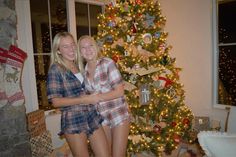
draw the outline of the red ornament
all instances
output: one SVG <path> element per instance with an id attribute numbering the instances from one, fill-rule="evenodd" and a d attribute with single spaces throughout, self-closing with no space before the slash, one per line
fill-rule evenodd
<path id="1" fill-rule="evenodd" d="M 138 13 L 137 15 L 138 17 L 142 17 L 143 14 L 142 13 Z"/>
<path id="2" fill-rule="evenodd" d="M 172 80 L 169 79 L 161 76 L 160 75 L 159 80 L 165 81 L 164 87 L 167 87 L 171 85 L 172 84 Z"/>
<path id="3" fill-rule="evenodd" d="M 142 1 L 140 0 L 135 0 L 135 2 L 136 4 L 141 5 L 142 3 Z"/>
<path id="4" fill-rule="evenodd" d="M 153 128 L 153 131 L 158 134 L 161 132 L 161 127 L 159 125 L 155 125 Z"/>
<path id="5" fill-rule="evenodd" d="M 172 127 L 174 127 L 178 124 L 175 122 L 173 122 L 171 123 Z"/>
<path id="6" fill-rule="evenodd" d="M 190 120 L 188 118 L 184 118 L 183 121 L 184 126 L 185 125 L 189 125 L 190 124 Z"/>
<path id="7" fill-rule="evenodd" d="M 110 3 L 108 4 L 109 8 L 112 8 L 114 6 L 112 5 L 114 4 Z"/>
<path id="8" fill-rule="evenodd" d="M 116 17 L 113 15 L 111 15 L 107 17 L 111 20 L 112 20 Z"/>
<path id="9" fill-rule="evenodd" d="M 133 24 L 131 29 L 132 31 L 132 33 L 136 33 L 137 32 L 137 28 L 135 24 Z"/>
<path id="10" fill-rule="evenodd" d="M 112 58 L 114 61 L 114 62 L 118 63 L 116 62 L 121 58 L 117 55 L 113 55 Z"/>
<path id="11" fill-rule="evenodd" d="M 175 134 L 174 133 L 173 138 L 176 143 L 180 143 L 180 141 L 181 137 L 177 134 Z"/>

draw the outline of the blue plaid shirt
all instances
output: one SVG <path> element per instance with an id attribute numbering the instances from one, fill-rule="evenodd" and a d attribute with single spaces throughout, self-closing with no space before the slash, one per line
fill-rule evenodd
<path id="1" fill-rule="evenodd" d="M 81 94 L 85 94 L 85 87 L 84 83 L 81 83 L 71 71 L 63 69 L 59 64 L 53 64 L 50 68 L 48 73 L 47 82 L 47 91 L 48 99 L 50 102 L 52 98 L 73 97 L 77 97 L 81 95 Z M 76 105 L 77 104 L 61 108 L 63 110 L 69 110 L 79 105 L 80 104 Z"/>
<path id="2" fill-rule="evenodd" d="M 102 116 L 97 113 L 95 106 L 91 104 L 89 105 L 78 104 L 74 104 L 66 107 L 61 107 L 61 132 L 58 134 L 61 135 L 65 133 L 72 134 L 78 134 L 82 132 L 84 132 L 89 136 L 98 128 L 100 127 L 103 120 Z M 50 68 L 48 73 L 47 84 L 47 91 L 49 102 L 50 100 L 51 102 L 52 98 L 68 97 L 77 97 L 83 94 L 85 94 L 85 86 L 83 82 L 82 84 L 79 80 L 71 71 L 63 69 L 59 64 L 53 64 Z"/>

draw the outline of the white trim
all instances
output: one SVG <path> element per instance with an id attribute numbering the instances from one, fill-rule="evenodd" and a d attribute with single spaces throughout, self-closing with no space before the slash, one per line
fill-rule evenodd
<path id="1" fill-rule="evenodd" d="M 234 106 L 223 104 L 219 104 L 218 101 L 218 72 L 219 64 L 218 66 L 219 54 L 219 46 L 226 46 L 235 45 L 236 43 L 219 43 L 218 38 L 218 3 L 223 0 L 212 0 L 213 4 L 212 8 L 213 14 L 212 26 L 213 30 L 213 59 L 214 57 L 213 62 L 213 106 L 216 108 L 222 109 L 226 109 L 226 107 L 234 107 Z"/>
<path id="2" fill-rule="evenodd" d="M 77 41 L 76 22 L 75 6 L 75 0 L 67 0 L 67 20 L 68 32 L 70 32 L 73 36 L 75 40 L 76 41 Z"/>
<path id="3" fill-rule="evenodd" d="M 91 19 L 90 14 L 90 5 L 88 3 L 87 7 L 88 5 L 87 9 L 88 13 L 87 11 L 88 18 L 88 22 L 89 32 L 90 37 L 91 35 L 91 22 L 90 17 Z"/>
<path id="4" fill-rule="evenodd" d="M 218 44 L 218 46 L 235 46 L 236 44 L 236 43 L 222 43 Z"/>
<path id="5" fill-rule="evenodd" d="M 50 42 L 51 46 L 53 42 L 52 31 L 51 26 L 52 28 L 51 15 L 51 7 L 50 0 L 47 1 L 48 7 L 48 17 L 49 27 L 50 28 L 49 31 L 50 36 L 49 34 L 50 40 Z M 41 31 L 40 30 L 40 32 L 41 32 Z"/>
<path id="6" fill-rule="evenodd" d="M 211 0 L 213 1 L 212 5 L 213 4 L 212 8 L 213 14 L 212 13 L 213 17 L 211 18 L 213 18 L 212 22 L 213 34 L 212 32 L 213 36 L 213 59 L 214 57 L 213 62 L 213 106 L 215 107 L 219 107 L 218 102 L 218 61 L 217 63 L 218 59 L 218 52 L 217 31 L 218 30 L 217 25 L 217 0 Z"/>
<path id="7" fill-rule="evenodd" d="M 18 37 L 17 41 L 18 47 L 25 51 L 26 52 L 28 56 L 24 64 L 23 72 L 22 77 L 22 86 L 25 98 L 25 101 L 26 113 L 33 111 L 38 109 L 38 104 L 37 91 L 36 84 L 35 69 L 34 62 L 32 36 L 31 22 L 30 11 L 30 4 L 29 0 L 25 0 L 23 1 L 15 1 L 17 20 L 17 37 Z"/>
<path id="8" fill-rule="evenodd" d="M 103 0 L 97 1 L 99 0 L 76 0 L 74 1 L 88 4 L 93 4 L 102 6 L 109 3 L 109 1 L 105 2 L 105 0 L 101 1 Z"/>

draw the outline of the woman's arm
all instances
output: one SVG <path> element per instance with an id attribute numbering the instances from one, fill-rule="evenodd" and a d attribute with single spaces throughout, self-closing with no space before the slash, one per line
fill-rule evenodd
<path id="1" fill-rule="evenodd" d="M 114 89 L 111 91 L 106 93 L 102 93 L 98 94 L 98 96 L 100 99 L 100 101 L 106 101 L 114 99 L 120 97 L 124 95 L 124 87 L 123 83 L 119 83 L 121 84 L 116 85 Z"/>
<path id="2" fill-rule="evenodd" d="M 63 97 L 63 92 L 65 91 L 64 84 L 63 76 L 63 72 L 58 64 L 53 64 L 50 68 L 47 77 L 47 93 L 49 101 L 51 101 L 53 106 L 57 108 L 58 107 L 62 107 L 69 106 L 77 104 L 94 104 L 98 102 L 99 102 L 99 98 L 97 96 L 93 95 L 81 95 L 77 97 Z"/>
<path id="3" fill-rule="evenodd" d="M 117 67 L 115 63 L 112 59 L 108 58 L 104 58 L 104 69 L 103 67 L 104 73 L 106 73 L 109 80 L 107 83 L 109 83 L 112 88 L 112 90 L 106 93 L 99 93 L 99 95 L 98 95 L 101 99 L 101 101 L 106 101 L 118 98 L 124 95 L 124 86 L 120 72 Z"/>
<path id="4" fill-rule="evenodd" d="M 73 105 L 78 104 L 94 104 L 98 103 L 101 99 L 101 98 L 95 95 L 83 95 L 83 96 L 71 98 L 68 97 L 52 98 L 51 101 L 54 107 L 58 108 L 59 107 L 64 107 Z"/>
<path id="5" fill-rule="evenodd" d="M 124 87 L 123 83 L 119 83 L 121 84 L 116 85 L 114 89 L 109 92 L 105 93 L 94 94 L 88 95 L 84 95 L 79 97 L 69 98 L 52 98 L 52 100 L 51 100 L 54 107 L 62 107 L 69 106 L 77 104 L 95 104 L 101 101 L 106 101 L 110 100 L 115 99 L 124 95 Z"/>

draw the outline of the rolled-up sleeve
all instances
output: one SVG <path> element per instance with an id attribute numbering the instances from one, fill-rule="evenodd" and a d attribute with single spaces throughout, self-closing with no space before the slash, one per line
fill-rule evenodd
<path id="1" fill-rule="evenodd" d="M 64 88 L 63 87 L 63 80 L 61 74 L 59 70 L 56 66 L 57 65 L 52 65 L 49 70 L 47 78 L 47 95 L 49 102 L 53 98 L 63 97 Z"/>

